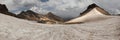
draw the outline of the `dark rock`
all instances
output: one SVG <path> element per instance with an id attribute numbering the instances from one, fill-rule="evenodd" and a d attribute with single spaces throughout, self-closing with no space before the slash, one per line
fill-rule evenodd
<path id="1" fill-rule="evenodd" d="M 6 6 L 7 5 L 1 4 L 0 5 L 0 13 L 8 12 L 8 10 Z"/>
<path id="2" fill-rule="evenodd" d="M 15 14 L 8 11 L 8 9 L 5 4 L 0 4 L 0 13 L 12 16 L 16 17 L 16 15 Z"/>

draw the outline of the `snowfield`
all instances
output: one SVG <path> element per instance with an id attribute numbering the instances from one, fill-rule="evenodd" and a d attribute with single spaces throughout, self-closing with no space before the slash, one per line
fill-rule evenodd
<path id="1" fill-rule="evenodd" d="M 54 25 L 50 24 L 42 24 L 29 21 L 16 18 L 2 14 L 0 14 L 0 40 L 120 40 L 120 16 L 111 16 L 110 18 L 98 21 L 89 22 L 85 23 L 77 24 L 66 25 L 58 24 L 52 24 Z"/>

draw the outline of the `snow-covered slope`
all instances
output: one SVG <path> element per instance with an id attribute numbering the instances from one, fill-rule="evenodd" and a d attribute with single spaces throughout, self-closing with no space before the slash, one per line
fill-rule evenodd
<path id="1" fill-rule="evenodd" d="M 99 9 L 95 8 L 93 9 L 89 12 L 82 16 L 71 20 L 65 23 L 73 23 L 77 22 L 75 23 L 80 22 L 88 22 L 93 21 L 91 22 L 95 21 L 102 20 L 109 18 L 109 16 L 108 16 L 103 13 L 97 10 Z"/>
<path id="2" fill-rule="evenodd" d="M 92 22 L 80 24 L 64 25 L 57 24 L 53 25 L 47 24 L 41 24 L 32 22 L 25 20 L 18 19 L 13 17 L 1 14 L 0 15 L 0 40 L 120 40 L 120 34 L 119 36 L 120 32 L 120 24 L 119 26 L 120 22 L 120 17 L 118 16 L 119 17 L 115 16 L 117 17 L 112 17 L 108 19 L 101 21 Z"/>

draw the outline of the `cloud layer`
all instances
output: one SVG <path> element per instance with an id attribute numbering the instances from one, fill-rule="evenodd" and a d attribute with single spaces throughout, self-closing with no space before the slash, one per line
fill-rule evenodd
<path id="1" fill-rule="evenodd" d="M 60 16 L 63 17 L 74 17 L 78 16 L 80 12 L 84 11 L 89 4 L 95 3 L 102 7 L 108 11 L 111 12 L 111 10 L 119 10 L 120 9 L 119 6 L 120 8 L 119 0 L 112 0 L 109 2 L 108 3 L 109 0 L 48 0 L 42 1 L 44 0 L 40 1 L 42 0 L 0 0 L 0 3 L 5 4 L 6 4 L 10 11 L 16 13 L 17 13 L 24 10 L 28 10 L 29 9 L 39 13 L 44 13 L 51 12 L 55 13 L 55 14 Z M 113 11 L 113 13 L 115 12 L 117 11 Z M 114 6 L 115 5 L 117 6 Z"/>

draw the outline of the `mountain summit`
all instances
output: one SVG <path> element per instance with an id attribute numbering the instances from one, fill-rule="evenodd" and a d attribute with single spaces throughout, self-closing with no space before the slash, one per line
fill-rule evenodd
<path id="1" fill-rule="evenodd" d="M 85 11 L 81 13 L 80 12 L 80 16 L 82 16 L 86 14 L 91 11 L 91 10 L 95 8 L 99 11 L 106 15 L 110 15 L 107 11 L 100 7 L 94 3 L 90 5 L 89 5 Z"/>

